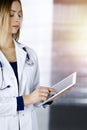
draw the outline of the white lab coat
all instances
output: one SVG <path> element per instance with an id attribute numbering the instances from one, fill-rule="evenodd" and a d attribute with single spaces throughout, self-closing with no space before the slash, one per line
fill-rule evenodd
<path id="1" fill-rule="evenodd" d="M 36 116 L 35 107 L 34 105 L 29 105 L 23 108 L 25 109 L 22 111 L 17 112 L 17 103 L 16 98 L 17 96 L 26 95 L 33 91 L 38 85 L 39 81 L 38 63 L 37 57 L 34 51 L 31 49 L 27 47 L 27 50 L 29 54 L 30 58 L 33 62 L 34 63 L 33 65 L 29 65 L 26 63 L 26 59 L 27 53 L 22 49 L 22 45 L 18 43 L 15 41 L 16 54 L 17 60 L 18 71 L 19 85 L 19 92 L 18 90 L 18 86 L 16 78 L 14 72 L 9 63 L 1 51 L 0 52 L 0 60 L 2 64 L 3 68 L 4 83 L 3 86 L 1 86 L 3 81 L 2 80 L 2 72 L 0 67 L 0 130 L 38 130 L 37 120 Z M 9 88 L 3 89 L 3 88 L 7 86 L 8 85 L 12 86 Z M 1 90 L 2 88 L 3 90 Z"/>

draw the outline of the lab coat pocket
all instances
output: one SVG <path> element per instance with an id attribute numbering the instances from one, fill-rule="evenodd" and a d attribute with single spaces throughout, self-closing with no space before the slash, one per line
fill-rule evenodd
<path id="1" fill-rule="evenodd" d="M 0 117 L 0 130 L 7 130 L 6 125 L 5 117 Z"/>

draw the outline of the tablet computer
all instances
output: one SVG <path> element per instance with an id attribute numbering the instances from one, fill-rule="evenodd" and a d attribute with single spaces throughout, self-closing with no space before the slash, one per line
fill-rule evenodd
<path id="1" fill-rule="evenodd" d="M 44 101 L 38 104 L 38 106 L 41 106 L 47 104 L 47 103 L 56 99 L 61 96 L 65 93 L 67 92 L 75 85 L 76 81 L 76 74 L 78 73 L 75 72 L 73 73 L 67 77 L 56 84 L 51 87 L 56 89 L 56 92 L 51 92 L 47 99 L 47 100 Z"/>

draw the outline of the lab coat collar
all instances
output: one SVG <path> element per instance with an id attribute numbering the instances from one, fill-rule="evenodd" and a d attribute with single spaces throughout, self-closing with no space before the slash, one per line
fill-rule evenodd
<path id="1" fill-rule="evenodd" d="M 17 62 L 18 74 L 19 84 L 20 82 L 23 69 L 26 59 L 27 53 L 22 49 L 21 44 L 20 44 L 15 41 L 14 40 L 16 54 Z M 0 60 L 2 64 L 3 68 L 4 66 L 9 70 L 9 74 L 13 75 L 14 78 L 15 75 L 13 70 L 8 61 L 0 49 Z M 15 77 L 15 78 L 16 78 L 17 77 Z"/>
<path id="2" fill-rule="evenodd" d="M 16 53 L 17 62 L 18 72 L 19 84 L 20 82 L 22 73 L 26 59 L 27 53 L 22 49 L 21 44 L 15 41 L 14 41 Z"/>

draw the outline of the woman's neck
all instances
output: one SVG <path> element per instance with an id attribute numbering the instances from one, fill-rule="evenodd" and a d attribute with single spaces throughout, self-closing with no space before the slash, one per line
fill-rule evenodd
<path id="1" fill-rule="evenodd" d="M 1 43 L 0 46 L 1 49 L 5 48 L 9 49 L 7 48 L 13 48 L 14 47 L 13 40 L 11 36 L 6 37 L 8 38 L 3 39 L 2 45 Z"/>
<path id="2" fill-rule="evenodd" d="M 8 40 L 4 42 L 2 47 L 1 45 L 0 48 L 2 52 L 6 58 L 9 62 L 13 62 L 16 61 L 16 55 L 15 46 L 12 39 L 6 39 Z"/>

